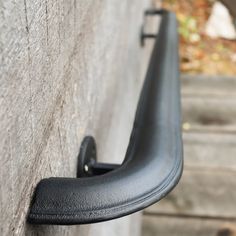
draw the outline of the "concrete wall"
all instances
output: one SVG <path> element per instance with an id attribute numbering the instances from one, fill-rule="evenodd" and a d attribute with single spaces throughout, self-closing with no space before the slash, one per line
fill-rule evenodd
<path id="1" fill-rule="evenodd" d="M 0 220 L 1 224 L 0 235 L 87 235 L 138 235 L 139 227 L 139 214 L 108 222 L 89 226 L 35 226 L 27 225 L 25 221 L 33 191 L 40 179 L 44 177 L 57 176 L 75 177 L 76 173 L 77 156 L 81 142 L 84 136 L 89 134 L 96 137 L 98 148 L 98 156 L 100 160 L 112 162 L 122 162 L 127 146 L 137 101 L 149 54 L 147 49 L 140 48 L 139 41 L 139 33 L 141 24 L 143 20 L 143 10 L 151 6 L 150 0 L 56 0 L 34 0 L 0 0 L 0 148 Z"/>

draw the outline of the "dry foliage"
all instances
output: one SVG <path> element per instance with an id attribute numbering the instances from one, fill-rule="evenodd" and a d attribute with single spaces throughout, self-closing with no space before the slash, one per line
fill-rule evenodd
<path id="1" fill-rule="evenodd" d="M 204 34 L 204 30 L 206 22 L 211 12 L 212 5 L 214 1 L 206 0 L 167 0 L 163 2 L 163 7 L 176 12 L 179 23 L 180 44 L 181 66 L 182 72 L 189 73 L 195 73 L 214 74 L 218 75 L 222 74 L 227 75 L 236 75 L 236 41 L 232 41 L 219 38 L 217 39 L 213 39 Z"/>

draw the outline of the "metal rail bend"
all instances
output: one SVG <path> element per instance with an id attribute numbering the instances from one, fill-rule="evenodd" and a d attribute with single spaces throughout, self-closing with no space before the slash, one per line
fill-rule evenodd
<path id="1" fill-rule="evenodd" d="M 33 198 L 28 216 L 28 222 L 35 224 L 58 224 L 62 225 L 79 224 L 85 224 L 109 220 L 127 215 L 140 210 L 158 201 L 167 195 L 176 185 L 181 177 L 183 164 L 180 103 L 180 93 L 178 51 L 178 42 L 176 18 L 174 14 L 163 10 L 159 32 L 157 36 L 146 77 L 137 108 L 136 115 L 128 148 L 125 158 L 122 164 L 115 169 L 102 174 L 90 177 L 76 178 L 52 178 L 42 179 L 37 186 Z"/>

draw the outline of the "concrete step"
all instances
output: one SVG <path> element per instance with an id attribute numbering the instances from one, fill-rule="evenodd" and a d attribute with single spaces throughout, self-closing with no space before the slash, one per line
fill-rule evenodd
<path id="1" fill-rule="evenodd" d="M 198 96 L 191 96 L 187 97 L 183 97 L 182 100 L 183 127 L 185 131 L 208 132 L 227 132 L 236 133 L 236 96 L 235 99 L 225 97 L 227 98 L 210 97 L 212 96 L 202 98 Z"/>
<path id="2" fill-rule="evenodd" d="M 142 236 L 235 236 L 236 232 L 235 221 L 229 221 L 217 219 L 213 219 L 191 218 L 182 218 L 162 216 L 145 215 L 143 218 L 143 232 Z"/>
<path id="3" fill-rule="evenodd" d="M 182 215 L 182 216 L 186 215 L 194 217 L 215 217 L 236 218 L 236 207 L 235 203 L 236 199 L 236 172 L 230 171 L 213 171 L 204 169 L 206 170 L 185 170 L 182 179 L 178 185 L 171 193 L 158 203 L 153 205 L 145 210 L 145 212 L 156 214 L 160 214 Z"/>
<path id="4" fill-rule="evenodd" d="M 199 75 L 188 75 L 182 74 L 184 75 L 181 75 L 182 94 L 184 97 L 187 96 L 199 96 L 203 97 L 207 96 L 224 97 L 227 95 L 227 97 L 232 97 L 236 96 L 236 77 L 215 76 Z"/>
<path id="5" fill-rule="evenodd" d="M 236 134 L 206 133 L 199 133 L 183 132 L 184 149 L 184 153 L 185 169 L 196 169 L 200 170 L 209 169 L 217 171 L 236 171 Z"/>
<path id="6" fill-rule="evenodd" d="M 215 76 L 211 77 L 202 75 L 181 75 L 182 91 L 182 102 L 183 124 L 184 131 L 209 132 L 230 132 L 236 133 L 236 77 L 219 77 Z"/>

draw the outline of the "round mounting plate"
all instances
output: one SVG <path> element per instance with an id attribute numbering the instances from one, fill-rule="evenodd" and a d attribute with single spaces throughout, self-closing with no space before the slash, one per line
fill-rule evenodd
<path id="1" fill-rule="evenodd" d="M 77 173 L 77 177 L 88 177 L 92 175 L 91 171 L 89 167 L 96 162 L 96 146 L 95 139 L 91 136 L 86 136 L 83 140 L 81 144 L 80 151 L 78 157 Z"/>

